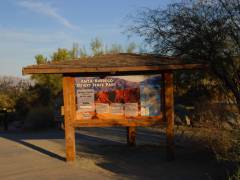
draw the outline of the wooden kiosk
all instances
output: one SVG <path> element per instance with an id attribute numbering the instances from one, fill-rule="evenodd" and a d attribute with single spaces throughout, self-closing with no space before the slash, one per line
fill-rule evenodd
<path id="1" fill-rule="evenodd" d="M 127 127 L 127 141 L 129 145 L 135 145 L 136 126 L 155 126 L 165 122 L 166 124 L 167 148 L 167 157 L 170 161 L 175 158 L 174 141 L 174 116 L 173 71 L 184 69 L 197 69 L 206 67 L 206 65 L 198 63 L 192 64 L 184 63 L 179 59 L 172 57 L 162 57 L 154 55 L 146 54 L 141 55 L 137 54 L 121 54 L 113 54 L 91 57 L 68 61 L 63 61 L 56 63 L 45 64 L 28 66 L 23 68 L 23 74 L 63 74 L 64 117 L 65 121 L 66 161 L 75 161 L 75 127 L 98 127 L 121 126 Z M 143 77 L 159 75 L 158 81 L 146 80 L 140 82 L 140 85 L 135 82 L 128 82 L 133 77 L 137 75 Z M 143 95 L 150 89 L 143 86 L 149 82 L 154 89 L 154 94 Z M 148 103 L 151 98 L 154 103 L 162 104 L 161 106 L 155 105 L 152 110 Z"/>

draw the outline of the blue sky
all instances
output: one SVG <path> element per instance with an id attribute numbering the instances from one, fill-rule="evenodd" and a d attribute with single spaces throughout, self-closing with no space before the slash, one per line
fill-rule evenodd
<path id="1" fill-rule="evenodd" d="M 71 48 L 73 43 L 78 43 L 81 45 L 88 45 L 93 38 L 98 37 L 103 40 L 104 43 L 110 45 L 113 43 L 117 43 L 126 44 L 133 41 L 139 43 L 141 42 L 139 38 L 133 37 L 129 39 L 123 32 L 126 19 L 126 16 L 135 12 L 139 9 L 145 7 L 153 8 L 159 6 L 164 7 L 173 0 L 86 0 L 0 0 L 0 75 L 4 75 L 21 76 L 21 70 L 23 66 L 34 64 L 34 56 L 37 54 L 43 54 L 48 57 L 58 48 Z"/>

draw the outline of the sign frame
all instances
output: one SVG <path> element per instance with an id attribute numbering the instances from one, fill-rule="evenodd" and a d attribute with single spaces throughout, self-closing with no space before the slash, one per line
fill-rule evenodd
<path id="1" fill-rule="evenodd" d="M 141 126 L 145 127 L 150 126 L 155 126 L 160 125 L 165 123 L 166 125 L 167 147 L 166 145 L 167 151 L 167 159 L 171 160 L 175 159 L 174 133 L 174 109 L 173 86 L 173 71 L 166 71 L 162 72 L 155 73 L 162 75 L 161 87 L 162 111 L 160 119 L 149 121 L 150 120 L 132 121 L 118 121 L 110 120 L 108 121 L 104 120 L 100 120 L 88 122 L 76 119 L 76 104 L 75 83 L 75 79 L 79 74 L 72 75 L 66 74 L 63 75 L 63 89 L 64 103 L 65 125 L 66 152 L 66 161 L 74 161 L 76 157 L 75 142 L 75 128 L 84 127 L 102 127 L 121 126 L 125 126 L 127 131 L 127 144 L 131 146 L 136 145 L 136 127 Z"/>

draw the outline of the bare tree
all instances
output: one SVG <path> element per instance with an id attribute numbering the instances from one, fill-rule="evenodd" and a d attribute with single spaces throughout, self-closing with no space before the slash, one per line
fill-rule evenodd
<path id="1" fill-rule="evenodd" d="M 145 39 L 147 43 L 151 44 L 155 52 L 164 55 L 172 55 L 181 57 L 190 61 L 198 59 L 210 63 L 212 72 L 219 78 L 226 89 L 231 91 L 235 98 L 240 110 L 240 67 L 239 63 L 240 53 L 240 48 L 239 44 L 240 40 L 240 33 L 239 29 L 240 23 L 240 0 L 211 0 L 197 1 L 194 1 L 170 4 L 166 9 L 145 9 L 137 13 L 137 15 L 131 19 L 133 24 L 129 27 L 130 32 L 136 33 Z"/>

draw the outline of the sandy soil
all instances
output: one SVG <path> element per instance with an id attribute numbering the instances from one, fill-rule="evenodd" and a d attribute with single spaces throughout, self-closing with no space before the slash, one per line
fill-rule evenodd
<path id="1" fill-rule="evenodd" d="M 77 150 L 77 160 L 73 163 L 65 163 L 65 156 L 64 132 L 59 130 L 51 130 L 40 132 L 0 132 L 0 142 L 1 146 L 0 151 L 0 180 L 15 180 L 24 179 L 24 180 L 41 179 L 48 180 L 95 179 L 174 179 L 194 180 L 201 179 L 225 179 L 226 171 L 226 164 L 219 163 L 214 159 L 213 155 L 208 152 L 202 147 L 196 145 L 189 142 L 184 142 L 176 138 L 177 142 L 176 149 L 176 160 L 172 162 L 166 161 L 165 144 L 165 136 L 161 132 L 149 129 L 138 128 L 137 139 L 137 147 L 128 147 L 126 144 L 126 133 L 125 128 L 82 128 L 76 132 L 77 142 L 76 141 Z"/>

